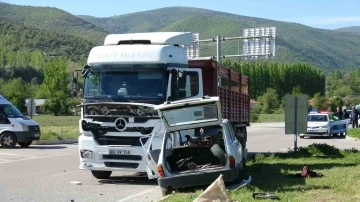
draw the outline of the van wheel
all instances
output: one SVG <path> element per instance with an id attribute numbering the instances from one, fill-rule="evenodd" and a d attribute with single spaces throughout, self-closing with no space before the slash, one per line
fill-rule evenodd
<path id="1" fill-rule="evenodd" d="M 18 143 L 22 148 L 26 148 L 30 146 L 32 142 L 33 141 L 28 141 L 24 142 L 18 142 Z"/>
<path id="2" fill-rule="evenodd" d="M 218 158 L 219 159 L 222 166 L 226 165 L 226 155 L 224 151 L 222 150 L 218 144 L 214 144 L 211 148 L 211 150 L 212 154 Z"/>
<path id="3" fill-rule="evenodd" d="M 113 171 L 97 171 L 93 170 L 91 171 L 93 176 L 98 179 L 107 179 L 111 176 L 112 172 Z"/>
<path id="4" fill-rule="evenodd" d="M 3 148 L 15 148 L 16 144 L 17 144 L 17 140 L 15 135 L 11 132 L 5 132 L 0 135 L 0 143 Z"/>

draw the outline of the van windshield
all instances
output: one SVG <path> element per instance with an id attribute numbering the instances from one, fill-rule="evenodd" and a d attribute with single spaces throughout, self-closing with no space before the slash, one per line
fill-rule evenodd
<path id="1" fill-rule="evenodd" d="M 4 105 L 0 105 L 0 115 L 4 115 L 4 114 L 8 116 L 6 117 L 13 118 L 20 118 L 25 116 L 17 109 L 17 108 L 10 104 L 2 104 Z"/>

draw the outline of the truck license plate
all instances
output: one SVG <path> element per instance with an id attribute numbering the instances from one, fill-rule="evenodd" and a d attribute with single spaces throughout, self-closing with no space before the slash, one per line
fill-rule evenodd
<path id="1" fill-rule="evenodd" d="M 111 149 L 110 151 L 109 149 L 109 154 L 112 155 L 130 155 L 130 150 L 119 150 Z"/>
<path id="2" fill-rule="evenodd" d="M 40 136 L 40 134 L 36 134 L 33 136 L 38 137 Z"/>

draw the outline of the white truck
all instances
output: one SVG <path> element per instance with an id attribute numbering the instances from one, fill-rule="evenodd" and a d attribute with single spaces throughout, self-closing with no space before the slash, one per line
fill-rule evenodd
<path id="1" fill-rule="evenodd" d="M 15 106 L 2 96 L 0 94 L 0 143 L 3 148 L 15 148 L 17 144 L 25 148 L 31 145 L 32 141 L 39 139 L 41 135 L 40 128 L 39 124 L 33 120 L 23 115 Z"/>
<path id="2" fill-rule="evenodd" d="M 99 179 L 109 178 L 113 171 L 127 171 L 147 173 L 149 179 L 158 178 L 157 170 L 150 169 L 145 158 L 149 158 L 146 154 L 148 150 L 156 150 L 161 149 L 165 128 L 157 112 L 154 107 L 167 101 L 200 98 L 206 95 L 213 96 L 221 93 L 222 100 L 231 98 L 222 95 L 237 96 L 230 100 L 238 101 L 231 106 L 232 112 L 229 111 L 230 105 L 224 105 L 230 119 L 237 119 L 234 123 L 238 129 L 239 138 L 241 136 L 244 145 L 246 141 L 246 127 L 249 123 L 248 107 L 250 102 L 249 95 L 241 92 L 248 88 L 231 86 L 218 89 L 216 77 L 222 69 L 226 75 L 233 71 L 220 65 L 211 59 L 203 61 L 194 61 L 194 67 L 191 67 L 186 50 L 182 45 L 188 46 L 193 44 L 193 34 L 189 32 L 156 32 L 152 33 L 114 34 L 107 35 L 103 46 L 94 47 L 90 52 L 87 63 L 82 72 L 84 80 L 81 110 L 81 118 L 79 122 L 80 134 L 79 141 L 80 169 L 91 170 L 93 176 Z M 237 83 L 247 83 L 246 78 L 238 73 L 232 73 L 231 78 L 235 78 Z M 74 71 L 73 86 L 73 96 L 77 95 L 77 75 Z M 202 117 L 204 112 L 194 111 L 194 116 Z M 247 110 L 246 114 L 241 114 L 239 110 Z M 237 89 L 237 92 L 231 93 L 232 88 Z M 203 77 L 207 82 L 203 84 Z"/>

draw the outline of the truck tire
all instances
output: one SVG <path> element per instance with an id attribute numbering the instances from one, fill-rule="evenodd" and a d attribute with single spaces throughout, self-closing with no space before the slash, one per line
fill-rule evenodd
<path id="1" fill-rule="evenodd" d="M 219 159 L 222 166 L 225 166 L 226 164 L 226 155 L 224 151 L 222 150 L 218 144 L 214 144 L 211 148 L 211 151 L 215 157 L 216 156 Z"/>
<path id="2" fill-rule="evenodd" d="M 112 171 L 97 171 L 93 170 L 91 171 L 93 176 L 97 179 L 108 179 L 112 173 Z"/>
<path id="3" fill-rule="evenodd" d="M 16 144 L 17 144 L 17 140 L 16 135 L 11 132 L 7 131 L 3 133 L 0 136 L 0 143 L 3 148 L 15 148 Z"/>
<path id="4" fill-rule="evenodd" d="M 26 148 L 30 146 L 32 142 L 33 141 L 28 141 L 24 142 L 18 142 L 18 143 L 22 148 Z"/>
<path id="5" fill-rule="evenodd" d="M 168 187 L 167 189 L 162 189 L 162 194 L 164 198 L 166 196 L 172 194 L 173 190 L 172 187 Z"/>

